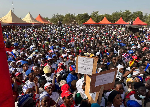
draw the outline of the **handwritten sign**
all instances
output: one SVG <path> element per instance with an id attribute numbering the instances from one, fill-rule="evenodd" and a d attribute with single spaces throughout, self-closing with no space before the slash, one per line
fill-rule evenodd
<path id="1" fill-rule="evenodd" d="M 91 77 L 90 90 L 91 93 L 96 92 L 98 92 L 102 86 L 104 86 L 104 90 L 108 90 L 113 88 L 114 86 L 115 81 L 117 72 L 117 68 L 115 69 L 113 69 L 102 72 L 95 74 L 94 73 Z"/>
<path id="2" fill-rule="evenodd" d="M 87 74 L 92 75 L 93 67 L 93 58 L 84 57 L 78 56 L 78 73 L 85 74 Z"/>
<path id="3" fill-rule="evenodd" d="M 96 76 L 95 88 L 96 87 L 100 85 L 104 85 L 110 83 L 112 83 L 114 79 L 115 74 L 115 70 L 114 72 L 104 74 Z"/>

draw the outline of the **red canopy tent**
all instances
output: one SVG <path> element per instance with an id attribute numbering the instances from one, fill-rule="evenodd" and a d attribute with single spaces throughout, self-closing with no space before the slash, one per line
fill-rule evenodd
<path id="1" fill-rule="evenodd" d="M 142 21 L 141 21 L 139 17 L 138 16 L 135 20 L 134 22 L 133 20 L 133 25 L 147 25 L 147 23 L 146 23 Z"/>
<path id="2" fill-rule="evenodd" d="M 103 20 L 98 23 L 99 24 L 104 24 L 102 25 L 108 24 L 112 24 L 112 23 L 108 21 L 106 17 L 104 17 Z"/>
<path id="3" fill-rule="evenodd" d="M 46 24 L 50 22 L 46 21 L 40 14 L 36 17 L 36 20 L 42 23 L 46 23 Z"/>
<path id="4" fill-rule="evenodd" d="M 92 18 L 91 18 L 86 22 L 82 24 L 98 24 L 92 20 Z"/>
<path id="5" fill-rule="evenodd" d="M 118 21 L 113 24 L 122 25 L 126 25 L 130 23 L 126 23 L 122 18 L 122 16 Z"/>

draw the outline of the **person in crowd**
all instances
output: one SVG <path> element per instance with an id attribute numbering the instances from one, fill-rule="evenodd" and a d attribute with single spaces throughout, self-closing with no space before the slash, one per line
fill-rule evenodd
<path id="1" fill-rule="evenodd" d="M 38 107 L 48 107 L 55 106 L 56 107 L 55 104 L 56 104 L 54 100 L 51 99 L 48 93 L 42 93 L 40 96 L 40 102 Z"/>
<path id="2" fill-rule="evenodd" d="M 28 94 L 24 95 L 22 95 L 19 99 L 18 103 L 18 107 L 36 107 L 36 105 L 32 97 Z"/>
<path id="3" fill-rule="evenodd" d="M 117 90 L 116 92 L 115 90 L 111 92 L 108 97 L 108 102 L 109 102 L 111 103 L 107 106 L 114 107 L 124 107 L 120 105 L 122 105 L 122 99 L 121 95 Z"/>
<path id="4" fill-rule="evenodd" d="M 11 27 L 3 26 L 3 36 L 6 49 L 7 60 L 9 67 L 10 79 L 12 84 L 12 88 L 13 94 L 15 101 L 19 103 L 19 107 L 24 105 L 29 107 L 30 103 L 34 107 L 35 105 L 43 107 L 46 106 L 54 106 L 71 107 L 78 106 L 85 107 L 94 106 L 96 107 L 100 105 L 105 106 L 120 107 L 124 107 L 124 105 L 128 107 L 143 105 L 149 107 L 149 95 L 150 63 L 150 44 L 149 39 L 150 31 L 149 27 L 140 28 L 141 32 L 133 33 L 129 32 L 125 28 L 125 26 L 99 26 L 71 25 L 73 24 L 67 25 L 63 24 L 60 26 L 53 24 L 48 25 L 44 25 L 28 27 L 19 26 L 15 26 Z M 86 84 L 83 78 L 81 78 L 82 74 L 76 72 L 77 63 L 78 59 L 77 57 L 78 55 L 91 58 L 97 58 L 97 64 L 96 73 L 105 73 L 105 71 L 110 70 L 117 68 L 117 73 L 114 87 L 112 87 L 108 90 L 103 91 L 103 95 L 102 99 L 101 104 L 92 104 L 88 97 L 85 93 L 85 86 L 89 84 Z M 20 101 L 19 98 L 25 99 Z M 29 101 L 29 105 L 25 102 Z"/>
<path id="5" fill-rule="evenodd" d="M 39 85 L 40 85 L 39 90 L 39 94 L 41 94 L 44 90 L 44 86 L 47 82 L 45 77 L 43 76 L 41 76 L 38 81 Z"/>
<path id="6" fill-rule="evenodd" d="M 77 80 L 78 78 L 76 72 L 75 74 L 76 67 L 75 69 L 75 65 L 71 65 L 69 68 L 69 71 L 72 73 L 69 73 L 66 79 L 67 83 L 67 85 L 68 83 L 70 87 L 71 86 L 71 82 L 74 80 Z"/>
<path id="7" fill-rule="evenodd" d="M 60 107 L 74 107 L 75 105 L 75 103 L 73 99 L 72 93 L 71 93 L 68 91 L 63 91 L 63 94 L 62 92 L 61 96 L 64 102 L 61 106 L 60 104 Z"/>
<path id="8" fill-rule="evenodd" d="M 54 75 L 51 71 L 50 65 L 49 67 L 48 65 L 44 67 L 43 70 L 45 74 L 42 76 L 46 76 L 45 77 L 47 81 L 48 82 L 52 82 L 53 78 L 53 74 Z"/>
<path id="9" fill-rule="evenodd" d="M 76 83 L 77 92 L 75 96 L 75 103 L 78 104 L 76 105 L 81 104 L 82 99 L 83 100 L 86 100 L 87 98 L 87 97 L 84 91 L 85 91 L 85 83 L 84 78 L 80 78 L 82 79 L 79 79 Z"/>
<path id="10" fill-rule="evenodd" d="M 140 82 L 138 82 L 134 84 L 135 93 L 131 94 L 130 95 L 127 99 L 126 97 L 126 103 L 128 100 L 132 100 L 137 101 L 142 107 L 142 104 L 145 102 L 141 102 L 146 98 L 146 88 L 144 84 Z"/>

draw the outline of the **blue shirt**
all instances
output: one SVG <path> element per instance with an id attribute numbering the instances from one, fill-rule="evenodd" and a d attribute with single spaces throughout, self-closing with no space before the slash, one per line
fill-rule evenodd
<path id="1" fill-rule="evenodd" d="M 69 73 L 66 79 L 66 81 L 69 86 L 71 86 L 71 82 L 74 80 L 77 80 L 79 78 L 75 75 L 71 75 L 73 74 Z"/>

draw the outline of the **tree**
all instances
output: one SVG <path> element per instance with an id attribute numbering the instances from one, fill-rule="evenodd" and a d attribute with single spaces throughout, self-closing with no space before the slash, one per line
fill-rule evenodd
<path id="1" fill-rule="evenodd" d="M 121 16 L 122 18 L 122 11 L 118 12 L 118 11 L 114 12 L 113 12 L 111 16 L 113 17 L 110 19 L 113 23 L 114 23 L 120 19 Z"/>
<path id="2" fill-rule="evenodd" d="M 64 16 L 60 14 L 57 13 L 56 15 L 54 14 L 50 20 L 51 23 L 57 24 L 59 20 L 60 21 L 62 22 L 64 18 Z"/>
<path id="3" fill-rule="evenodd" d="M 44 17 L 44 19 L 48 21 L 50 19 L 48 17 Z"/>
<path id="4" fill-rule="evenodd" d="M 98 23 L 100 21 L 99 18 L 99 13 L 98 15 L 99 11 L 93 11 L 90 16 L 91 16 L 91 17 L 94 21 Z"/>
<path id="5" fill-rule="evenodd" d="M 65 15 L 63 19 L 63 23 L 66 24 L 72 23 L 75 19 L 75 15 L 69 13 Z"/>
<path id="6" fill-rule="evenodd" d="M 144 21 L 145 22 L 149 25 L 150 25 L 150 14 L 145 16 L 146 17 Z"/>
<path id="7" fill-rule="evenodd" d="M 102 18 L 106 17 L 108 21 L 112 22 L 113 20 L 112 19 L 112 15 L 108 14 L 104 14 L 104 17 Z"/>
<path id="8" fill-rule="evenodd" d="M 143 12 L 139 11 L 133 12 L 133 13 L 128 10 L 124 10 L 126 11 L 121 12 L 123 11 L 118 11 L 114 12 L 111 14 L 105 14 L 99 15 L 99 11 L 93 11 L 90 16 L 88 13 L 79 14 L 76 16 L 73 14 L 67 14 L 64 16 L 60 14 L 54 14 L 50 20 L 53 23 L 57 24 L 59 20 L 60 21 L 63 22 L 65 24 L 69 24 L 73 22 L 74 22 L 74 20 L 79 24 L 85 23 L 90 17 L 97 23 L 100 22 L 105 16 L 110 22 L 114 23 L 119 20 L 121 16 L 125 22 L 128 22 L 132 20 L 133 21 L 138 17 L 143 21 L 149 24 L 150 24 L 150 15 L 148 14 L 144 14 L 143 16 Z M 48 17 L 44 18 L 47 20 L 48 20 Z"/>
<path id="9" fill-rule="evenodd" d="M 143 21 L 146 22 L 149 16 L 147 13 L 143 16 Z"/>
<path id="10" fill-rule="evenodd" d="M 135 20 L 138 16 L 142 21 L 143 19 L 143 12 L 139 11 L 134 12 L 132 14 L 132 18 L 131 16 L 132 20 Z"/>
<path id="11" fill-rule="evenodd" d="M 79 14 L 76 16 L 76 20 L 78 24 L 80 24 L 85 23 L 88 19 L 89 21 L 90 15 L 89 17 L 88 13 L 83 13 L 85 14 Z"/>
<path id="12" fill-rule="evenodd" d="M 122 18 L 123 18 L 125 22 L 131 21 L 132 14 L 133 13 L 128 10 L 124 10 L 126 11 L 122 13 Z"/>
<path id="13" fill-rule="evenodd" d="M 104 16 L 106 15 L 99 15 L 98 18 L 99 16 L 98 20 L 99 18 L 99 22 L 103 20 L 103 18 L 107 16 L 108 18 L 108 15 Z"/>

